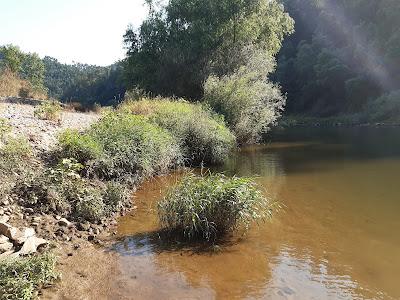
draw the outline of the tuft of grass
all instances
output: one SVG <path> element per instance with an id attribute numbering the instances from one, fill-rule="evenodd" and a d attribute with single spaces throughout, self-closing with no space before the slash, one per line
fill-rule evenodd
<path id="1" fill-rule="evenodd" d="M 23 137 L 11 137 L 11 136 L 6 138 L 3 144 L 0 148 L 0 153 L 3 158 L 14 161 L 21 159 L 29 158 L 30 157 L 32 153 L 32 149 L 28 141 Z"/>
<path id="2" fill-rule="evenodd" d="M 39 289 L 44 286 L 51 284 L 58 278 L 58 274 L 55 271 L 56 260 L 55 256 L 49 253 L 42 254 L 16 260 L 4 260 L 0 261 L 0 300 L 15 300 L 13 299 L 28 300 L 33 299 L 35 294 L 35 290 Z"/>
<path id="3" fill-rule="evenodd" d="M 82 134 L 76 130 L 68 129 L 61 133 L 58 139 L 60 145 L 62 149 L 62 157 L 70 157 L 75 159 L 79 162 L 83 164 L 91 160 L 95 159 L 99 157 L 103 154 L 103 150 L 101 144 L 94 137 L 89 134 Z"/>
<path id="4" fill-rule="evenodd" d="M 14 137 L 7 135 L 0 138 L 0 200 L 7 198 L 15 185 L 17 178 L 25 175 L 32 167 L 32 150 L 28 142 L 25 138 L 19 137 Z"/>
<path id="5" fill-rule="evenodd" d="M 8 120 L 3 118 L 0 118 L 0 139 L 2 139 L 6 133 L 10 132 L 11 128 L 11 126 L 9 124 Z"/>
<path id="6" fill-rule="evenodd" d="M 61 149 L 60 157 L 72 157 L 83 163 L 87 166 L 88 172 L 93 174 L 101 179 L 110 180 L 117 179 L 123 177 L 138 177 L 143 178 L 168 171 L 172 167 L 181 163 L 181 153 L 177 141 L 165 130 L 156 125 L 150 123 L 145 117 L 122 113 L 111 112 L 107 114 L 87 131 L 83 133 L 79 133 L 75 131 L 67 131 L 59 138 Z"/>
<path id="7" fill-rule="evenodd" d="M 224 161 L 235 146 L 236 141 L 234 136 L 226 126 L 221 116 L 214 113 L 209 109 L 199 104 L 190 103 L 180 99 L 158 98 L 153 99 L 143 98 L 138 101 L 126 101 L 120 106 L 120 110 L 138 115 L 147 116 L 150 122 L 168 130 L 172 135 L 178 139 L 187 164 L 198 165 L 202 163 L 209 163 L 216 164 Z"/>
<path id="8" fill-rule="evenodd" d="M 61 119 L 61 113 L 62 109 L 60 104 L 54 101 L 52 102 L 44 102 L 35 109 L 34 114 L 34 115 L 40 119 L 45 120 L 55 121 L 59 122 Z"/>
<path id="9" fill-rule="evenodd" d="M 270 201 L 264 197 L 262 193 L 251 178 L 227 177 L 222 174 L 210 174 L 207 176 L 200 176 L 192 174 L 188 174 L 183 178 L 181 182 L 170 190 L 165 197 L 158 205 L 158 214 L 161 225 L 168 230 L 177 232 L 183 235 L 184 238 L 190 239 L 199 238 L 208 241 L 218 238 L 241 227 L 247 229 L 251 222 L 259 219 L 263 219 L 271 217 L 271 208 Z"/>

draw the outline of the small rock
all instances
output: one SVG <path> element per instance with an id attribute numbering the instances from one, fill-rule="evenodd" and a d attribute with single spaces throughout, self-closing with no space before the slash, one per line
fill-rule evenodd
<path id="1" fill-rule="evenodd" d="M 88 231 L 90 228 L 90 224 L 88 223 L 78 223 L 77 228 L 78 230 L 83 231 Z"/>
<path id="2" fill-rule="evenodd" d="M 36 223 L 40 223 L 42 218 L 38 216 L 32 218 L 32 222 Z"/>
<path id="3" fill-rule="evenodd" d="M 60 216 L 56 215 L 55 218 L 56 220 L 60 220 L 62 218 Z"/>
<path id="4" fill-rule="evenodd" d="M 0 244 L 4 243 L 9 242 L 9 238 L 3 235 L 0 235 Z"/>
<path id="5" fill-rule="evenodd" d="M 5 223 L 7 223 L 9 221 L 10 217 L 6 215 L 4 216 L 0 216 L 0 222 Z"/>
<path id="6" fill-rule="evenodd" d="M 89 235 L 88 237 L 88 241 L 94 241 L 95 237 L 94 235 Z"/>
<path id="7" fill-rule="evenodd" d="M 25 213 L 29 214 L 33 214 L 34 213 L 34 209 L 32 208 L 26 208 L 24 209 Z"/>
<path id="8" fill-rule="evenodd" d="M 0 243 L 0 253 L 8 252 L 8 251 L 12 250 L 13 246 L 13 243 L 6 241 L 8 242 Z"/>
<path id="9" fill-rule="evenodd" d="M 62 218 L 58 221 L 58 224 L 61 226 L 69 227 L 72 226 L 72 223 L 67 220 L 68 219 Z"/>

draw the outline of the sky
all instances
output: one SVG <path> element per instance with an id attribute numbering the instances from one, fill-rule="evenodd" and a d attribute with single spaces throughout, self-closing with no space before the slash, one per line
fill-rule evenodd
<path id="1" fill-rule="evenodd" d="M 104 66 L 109 65 L 124 57 L 123 38 L 126 28 L 130 24 L 137 28 L 145 18 L 148 11 L 143 0 L 0 0 L 0 45 L 13 44 L 19 46 L 23 52 L 37 52 L 41 57 L 50 56 L 57 58 L 60 62 L 67 63 L 77 62 Z"/>

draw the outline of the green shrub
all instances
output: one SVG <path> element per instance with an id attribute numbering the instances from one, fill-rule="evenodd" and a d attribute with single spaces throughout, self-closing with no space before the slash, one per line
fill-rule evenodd
<path id="1" fill-rule="evenodd" d="M 400 120 L 400 89 L 383 95 L 380 97 L 368 103 L 365 108 L 364 113 L 366 117 L 367 121 L 378 122 L 390 121 L 399 122 Z"/>
<path id="2" fill-rule="evenodd" d="M 134 114 L 147 116 L 151 122 L 170 131 L 172 135 L 178 139 L 186 161 L 191 164 L 210 163 L 221 163 L 229 154 L 235 144 L 235 138 L 231 132 L 226 128 L 222 119 L 208 109 L 198 104 L 189 103 L 182 100 L 165 99 L 158 98 L 154 99 L 143 99 L 139 101 L 127 101 L 119 108 L 123 111 L 127 111 Z"/>
<path id="3" fill-rule="evenodd" d="M 109 112 L 99 121 L 92 125 L 90 129 L 83 133 L 69 130 L 60 135 L 59 140 L 61 150 L 59 155 L 62 157 L 72 157 L 87 166 L 88 172 L 94 174 L 100 178 L 108 180 L 129 176 L 134 177 L 136 176 L 145 177 L 164 172 L 176 164 L 180 163 L 181 157 L 179 147 L 175 139 L 170 136 L 168 132 L 156 126 L 151 124 L 143 117 L 121 113 Z"/>
<path id="4" fill-rule="evenodd" d="M 97 221 L 106 216 L 107 216 L 105 204 L 104 204 L 101 193 L 96 190 L 92 190 L 91 193 L 85 193 L 84 197 L 81 197 L 80 201 L 78 201 L 75 210 L 75 216 L 78 218 L 90 221 L 92 222 Z"/>
<path id="5" fill-rule="evenodd" d="M 2 139 L 6 133 L 7 133 L 11 130 L 11 126 L 9 124 L 7 119 L 1 118 L 0 119 L 0 139 Z"/>
<path id="6" fill-rule="evenodd" d="M 46 253 L 45 254 L 14 260 L 4 260 L 0 261 L 0 300 L 12 300 L 17 299 L 26 300 L 33 299 L 35 290 L 49 284 L 53 283 L 58 277 L 57 273 L 55 271 L 56 260 L 53 254 Z"/>
<path id="7" fill-rule="evenodd" d="M 129 206 L 131 202 L 130 201 L 130 191 L 123 184 L 116 182 L 112 181 L 106 183 L 106 190 L 104 196 L 104 202 L 106 206 L 109 213 L 117 212 L 124 208 Z"/>
<path id="8" fill-rule="evenodd" d="M 26 171 L 28 162 L 30 162 L 30 158 L 32 157 L 32 150 L 28 142 L 25 138 L 21 137 L 14 137 L 8 136 L 4 137 L 2 142 L 0 142 L 0 180 L 3 174 L 8 176 Z"/>
<path id="9" fill-rule="evenodd" d="M 32 149 L 26 138 L 22 137 L 7 137 L 7 138 L 3 144 L 0 148 L 0 153 L 3 157 L 7 157 L 17 159 L 21 159 L 25 158 L 30 157 L 32 153 Z"/>
<path id="10" fill-rule="evenodd" d="M 267 132 L 280 116 L 285 104 L 286 99 L 280 90 L 279 86 L 268 81 L 267 76 L 274 68 L 274 64 L 269 55 L 261 51 L 254 50 L 248 53 L 247 63 L 231 74 L 219 77 L 212 74 L 207 80 L 204 85 L 204 101 L 216 112 L 223 115 L 229 126 L 236 136 L 240 144 L 258 142 L 261 138 L 263 133 Z"/>
<path id="11" fill-rule="evenodd" d="M 30 146 L 28 142 L 24 138 L 18 137 L 5 136 L 0 143 L 0 200 L 4 199 L 9 196 L 15 184 L 17 178 L 27 173 L 30 169 L 34 168 L 31 155 L 32 151 Z"/>
<path id="12" fill-rule="evenodd" d="M 91 136 L 87 134 L 80 134 L 77 130 L 73 130 L 67 129 L 59 137 L 59 143 L 62 149 L 62 157 L 72 157 L 81 163 L 86 163 L 87 161 L 95 159 L 100 157 L 104 154 L 100 143 Z"/>
<path id="13" fill-rule="evenodd" d="M 62 109 L 59 103 L 55 102 L 44 102 L 34 110 L 34 115 L 40 119 L 54 121 L 60 121 L 61 117 L 61 111 Z"/>
<path id="14" fill-rule="evenodd" d="M 165 172 L 170 168 L 180 163 L 181 159 L 181 155 L 179 147 L 175 139 L 165 130 L 148 122 L 144 117 L 121 113 L 109 113 L 91 127 L 89 131 L 85 133 L 98 142 L 102 147 L 105 154 L 91 162 L 91 168 L 100 178 L 107 179 L 114 179 L 129 175 L 138 175 L 141 177 L 146 177 Z"/>
<path id="15" fill-rule="evenodd" d="M 205 176 L 198 176 L 190 174 L 183 178 L 181 182 L 170 190 L 165 198 L 159 203 L 158 208 L 159 219 L 162 226 L 167 229 L 177 231 L 187 238 L 202 238 L 208 241 L 221 236 L 242 226 L 247 228 L 252 220 L 269 217 L 271 213 L 269 202 L 262 194 L 251 179 L 234 177 L 230 178 L 220 174 Z"/>
<path id="16" fill-rule="evenodd" d="M 36 172 L 20 177 L 14 189 L 14 193 L 18 195 L 19 202 L 22 206 L 32 208 L 37 212 L 58 214 L 78 221 L 85 220 L 94 222 L 111 215 L 130 205 L 129 190 L 122 184 L 115 182 L 108 182 L 104 184 L 100 181 L 90 180 L 83 178 L 78 174 L 84 166 L 71 159 L 63 159 L 61 163 L 54 168 L 50 168 L 42 170 L 36 170 Z"/>

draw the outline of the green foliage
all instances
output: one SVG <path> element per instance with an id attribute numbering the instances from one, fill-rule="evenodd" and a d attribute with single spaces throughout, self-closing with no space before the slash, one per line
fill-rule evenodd
<path id="1" fill-rule="evenodd" d="M 284 91 L 288 93 L 287 112 L 294 114 L 306 114 L 318 117 L 327 117 L 351 113 L 355 114 L 362 113 L 366 105 L 375 99 L 398 89 L 400 85 L 400 74 L 398 70 L 400 66 L 399 52 L 400 46 L 400 25 L 398 15 L 400 11 L 400 1 L 390 1 L 328 0 L 324 1 L 306 0 L 284 0 L 285 6 L 296 22 L 296 33 L 285 42 L 278 58 L 278 69 L 274 80 L 280 82 Z"/>
<path id="2" fill-rule="evenodd" d="M 179 164 L 181 160 L 181 155 L 178 143 L 167 131 L 147 121 L 145 117 L 124 113 L 110 112 L 85 132 L 80 134 L 73 131 L 68 131 L 60 136 L 61 157 L 72 157 L 87 165 L 88 173 L 94 174 L 103 179 L 116 179 L 122 177 L 146 177 L 165 172 L 175 165 Z"/>
<path id="3" fill-rule="evenodd" d="M 129 89 L 138 86 L 155 94 L 184 97 L 191 99 L 199 99 L 202 94 L 202 84 L 211 72 L 221 76 L 241 65 L 240 60 L 234 61 L 230 60 L 231 55 L 244 46 L 253 44 L 273 55 L 278 52 L 284 37 L 293 31 L 294 22 L 284 11 L 283 6 L 276 1 L 258 0 L 243 1 L 239 0 L 214 0 L 210 1 L 196 0 L 172 0 L 159 10 L 152 10 L 149 16 L 142 24 L 137 32 L 130 27 L 124 36 L 127 49 L 127 58 L 125 62 L 125 75 Z M 206 15 L 208 21 L 204 22 Z"/>
<path id="4" fill-rule="evenodd" d="M 56 260 L 53 254 L 48 253 L 43 254 L 43 255 L 24 258 L 16 260 L 4 260 L 0 261 L 0 300 L 12 300 L 16 299 L 25 300 L 29 300 L 34 298 L 34 291 L 42 287 L 53 283 L 58 277 L 58 275 L 55 271 Z"/>
<path id="5" fill-rule="evenodd" d="M 3 71 L 8 70 L 15 74 L 19 75 L 20 79 L 27 80 L 31 85 L 33 90 L 40 93 L 45 94 L 46 92 L 44 85 L 45 68 L 43 63 L 39 56 L 35 53 L 23 53 L 17 46 L 11 45 L 5 46 L 0 46 L 0 72 Z"/>
<path id="6" fill-rule="evenodd" d="M 102 196 L 104 192 L 104 187 L 100 182 L 93 186 L 88 180 L 81 178 L 78 172 L 84 167 L 72 160 L 64 159 L 57 167 L 41 170 L 20 178 L 15 188 L 15 192 L 19 197 L 20 204 L 26 207 L 34 208 L 36 211 L 46 213 L 54 213 L 79 220 L 80 219 L 95 221 L 105 216 L 104 204 L 98 211 L 98 206 L 96 201 L 102 201 Z M 93 208 L 85 204 L 93 202 Z"/>
<path id="7" fill-rule="evenodd" d="M 128 207 L 130 204 L 130 192 L 126 187 L 126 186 L 118 182 L 112 181 L 106 183 L 106 188 L 104 196 L 104 202 L 107 208 L 110 212 L 117 212 L 124 208 L 124 207 Z"/>
<path id="8" fill-rule="evenodd" d="M 162 98 L 150 99 L 145 98 L 139 101 L 127 101 L 122 104 L 120 110 L 139 115 L 147 116 L 150 122 L 168 130 L 172 136 L 176 137 L 180 145 L 186 163 L 194 164 L 207 163 L 219 163 L 223 162 L 235 145 L 235 138 L 226 127 L 222 119 L 208 109 L 198 104 L 189 103 L 183 100 L 165 99 Z"/>
<path id="9" fill-rule="evenodd" d="M 4 198 L 9 195 L 13 188 L 18 177 L 25 175 L 31 167 L 32 162 L 31 157 L 32 150 L 26 139 L 19 137 L 14 137 L 7 135 L 0 137 L 0 200 Z"/>
<path id="10" fill-rule="evenodd" d="M 110 66 L 104 67 L 77 63 L 72 65 L 62 64 L 54 58 L 46 56 L 43 60 L 46 72 L 44 82 L 49 91 L 49 96 L 59 99 L 63 102 L 69 103 L 72 102 L 79 102 L 86 108 L 90 108 L 96 102 L 102 105 L 112 105 L 117 103 L 123 96 L 125 89 L 122 80 L 122 67 L 120 63 L 116 63 Z"/>
<path id="11" fill-rule="evenodd" d="M 32 153 L 32 150 L 28 142 L 25 138 L 21 137 L 7 137 L 0 148 L 0 154 L 3 158 L 15 161 L 26 158 L 30 157 Z"/>
<path id="12" fill-rule="evenodd" d="M 7 133 L 11 130 L 11 126 L 9 124 L 7 119 L 1 118 L 0 119 L 0 139 L 2 139 L 6 133 Z"/>
<path id="13" fill-rule="evenodd" d="M 367 104 L 364 112 L 366 121 L 379 122 L 389 121 L 398 122 L 400 121 L 400 90 L 397 90 L 390 93 L 383 95 L 375 100 L 371 101 Z"/>
<path id="14" fill-rule="evenodd" d="M 259 141 L 262 134 L 268 131 L 271 125 L 275 124 L 284 108 L 285 98 L 281 93 L 278 86 L 267 81 L 267 76 L 274 68 L 274 64 L 270 57 L 262 51 L 251 49 L 247 54 L 247 62 L 235 72 L 229 75 L 218 77 L 214 75 L 210 76 L 205 83 L 204 88 L 204 101 L 218 113 L 223 115 L 240 143 L 253 143 Z"/>
<path id="15" fill-rule="evenodd" d="M 272 216 L 271 215 L 270 203 L 257 188 L 252 179 L 235 177 L 229 178 L 221 174 L 210 175 L 206 176 L 198 176 L 191 174 L 185 176 L 179 184 L 171 189 L 163 200 L 158 204 L 159 218 L 162 226 L 167 229 L 180 232 L 187 239 L 200 238 L 209 241 L 241 227 L 247 228 L 252 221 Z"/>
<path id="16" fill-rule="evenodd" d="M 62 157 L 72 157 L 81 163 L 85 164 L 87 162 L 94 159 L 99 158 L 103 154 L 103 150 L 101 144 L 95 139 L 91 135 L 78 133 L 80 132 L 76 130 L 66 129 L 59 137 L 59 143 L 62 149 Z"/>
<path id="17" fill-rule="evenodd" d="M 60 121 L 61 117 L 61 113 L 62 109 L 59 103 L 55 102 L 44 102 L 34 110 L 34 115 L 40 119 L 47 120 L 56 121 Z"/>
<path id="18" fill-rule="evenodd" d="M 104 150 L 104 155 L 93 162 L 92 166 L 96 173 L 102 178 L 111 179 L 118 178 L 125 175 L 137 175 L 144 177 L 166 172 L 172 167 L 180 162 L 181 156 L 180 150 L 176 140 L 165 130 L 148 122 L 145 117 L 122 113 L 109 113 L 91 127 L 87 134 L 99 142 Z"/>

